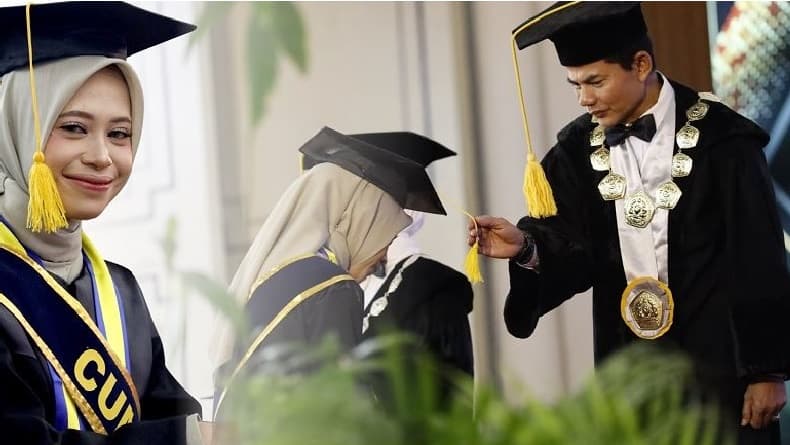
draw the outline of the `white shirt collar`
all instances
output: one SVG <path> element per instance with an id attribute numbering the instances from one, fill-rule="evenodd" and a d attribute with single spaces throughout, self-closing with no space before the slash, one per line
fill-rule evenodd
<path id="1" fill-rule="evenodd" d="M 662 129 L 662 125 L 668 120 L 666 118 L 669 112 L 674 112 L 674 90 L 669 81 L 662 73 L 657 71 L 657 75 L 663 79 L 663 84 L 661 88 L 657 102 L 650 108 L 643 113 L 640 117 L 653 113 L 656 125 L 657 133 Z"/>

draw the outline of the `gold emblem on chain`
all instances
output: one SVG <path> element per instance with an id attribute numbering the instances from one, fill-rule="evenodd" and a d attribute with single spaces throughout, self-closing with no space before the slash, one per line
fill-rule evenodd
<path id="1" fill-rule="evenodd" d="M 605 135 L 603 126 L 599 125 L 592 130 L 589 138 L 591 147 L 595 147 L 603 145 L 605 139 Z"/>
<path id="2" fill-rule="evenodd" d="M 700 120 L 705 117 L 709 109 L 709 105 L 701 101 L 699 101 L 693 105 L 686 111 L 686 116 L 689 122 Z"/>
<path id="3" fill-rule="evenodd" d="M 655 205 L 652 198 L 641 190 L 633 194 L 626 196 L 624 203 L 624 209 L 626 222 L 630 225 L 639 228 L 645 228 L 652 220 L 655 210 Z"/>
<path id="4" fill-rule="evenodd" d="M 692 158 L 685 154 L 680 151 L 673 156 L 672 160 L 671 177 L 685 177 L 689 175 L 692 169 L 693 163 Z"/>
<path id="5" fill-rule="evenodd" d="M 674 303 L 671 291 L 666 284 L 652 277 L 639 277 L 630 282 L 622 294 L 621 301 L 621 317 L 634 334 L 643 339 L 656 339 L 665 334 L 671 326 L 673 321 Z"/>
<path id="6" fill-rule="evenodd" d="M 599 192 L 603 199 L 607 201 L 621 199 L 625 196 L 626 186 L 626 179 L 621 175 L 610 172 L 600 181 L 598 186 Z"/>
<path id="7" fill-rule="evenodd" d="M 589 133 L 590 146 L 599 147 L 590 154 L 590 160 L 592 167 L 595 171 L 607 171 L 608 173 L 598 184 L 599 193 L 606 202 L 625 198 L 624 206 L 626 222 L 633 227 L 644 228 L 651 222 L 657 208 L 671 210 L 675 208 L 682 195 L 680 188 L 671 180 L 660 185 L 655 192 L 655 197 L 651 198 L 646 192 L 640 191 L 626 196 L 627 186 L 626 178 L 611 171 L 610 154 L 608 147 L 604 146 L 605 138 L 604 128 L 599 124 Z M 673 155 L 670 168 L 671 178 L 685 177 L 690 175 L 693 165 L 693 159 L 682 151 L 693 148 L 699 143 L 700 131 L 690 123 L 703 119 L 709 111 L 709 105 L 700 100 L 686 110 L 687 121 L 676 134 L 677 153 Z"/>
<path id="8" fill-rule="evenodd" d="M 606 147 L 601 147 L 590 154 L 590 159 L 592 166 L 595 171 L 608 171 L 610 168 L 610 156 L 609 151 Z"/>
<path id="9" fill-rule="evenodd" d="M 680 149 L 686 149 L 695 147 L 697 144 L 699 139 L 700 133 L 698 129 L 687 122 L 678 132 L 676 136 L 676 140 L 677 144 Z"/>
<path id="10" fill-rule="evenodd" d="M 672 210 L 677 204 L 682 194 L 680 189 L 672 180 L 660 185 L 656 192 L 656 207 L 668 210 Z"/>

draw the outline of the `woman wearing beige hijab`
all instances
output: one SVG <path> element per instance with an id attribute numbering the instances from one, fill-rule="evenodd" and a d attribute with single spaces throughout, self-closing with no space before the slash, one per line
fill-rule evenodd
<path id="1" fill-rule="evenodd" d="M 245 312 L 253 329 L 248 338 L 238 339 L 225 347 L 225 365 L 219 374 L 230 379 L 218 382 L 221 386 L 232 380 L 243 369 L 249 372 L 267 346 L 289 344 L 315 345 L 332 334 L 344 349 L 357 345 L 362 335 L 363 292 L 357 283 L 363 280 L 386 254 L 386 249 L 398 233 L 412 222 L 402 209 L 415 207 L 422 211 L 445 213 L 423 165 L 359 138 L 341 134 L 326 127 L 299 150 L 304 154 L 304 166 L 310 168 L 289 187 L 261 228 L 230 285 L 231 292 L 245 304 Z M 224 391 L 215 402 L 219 408 L 224 397 Z"/>
<path id="2" fill-rule="evenodd" d="M 89 7 L 75 2 L 0 9 L 0 20 L 4 23 L 0 69 L 0 394 L 0 430 L 4 439 L 29 444 L 171 444 L 200 443 L 196 420 L 201 406 L 184 391 L 165 366 L 162 344 L 135 279 L 129 270 L 104 260 L 82 230 L 81 221 L 98 217 L 128 181 L 140 136 L 143 117 L 143 93 L 133 68 L 123 60 L 130 54 L 191 31 L 194 27 L 126 4 L 97 2 Z"/>

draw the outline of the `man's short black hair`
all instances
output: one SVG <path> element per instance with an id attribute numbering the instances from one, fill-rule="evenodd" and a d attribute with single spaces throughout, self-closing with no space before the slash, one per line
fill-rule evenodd
<path id="1" fill-rule="evenodd" d="M 642 38 L 638 39 L 607 57 L 602 60 L 608 63 L 616 63 L 629 72 L 633 67 L 634 57 L 637 52 L 644 50 L 649 54 L 653 62 L 653 70 L 655 71 L 657 65 L 653 49 L 652 41 L 648 35 L 644 35 Z"/>

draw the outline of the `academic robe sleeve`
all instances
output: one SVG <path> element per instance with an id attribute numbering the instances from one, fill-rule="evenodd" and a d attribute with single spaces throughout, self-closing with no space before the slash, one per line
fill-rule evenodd
<path id="1" fill-rule="evenodd" d="M 525 338 L 532 334 L 541 316 L 576 294 L 589 289 L 592 285 L 593 264 L 589 221 L 588 192 L 581 184 L 590 183 L 590 166 L 582 164 L 580 157 L 571 157 L 568 149 L 563 141 L 568 139 L 561 133 L 558 144 L 547 154 L 542 163 L 556 200 L 558 211 L 557 216 L 541 219 L 525 217 L 518 222 L 518 227 L 535 238 L 539 260 L 538 272 L 518 266 L 513 260 L 509 261 L 510 289 L 505 303 L 504 318 L 509 332 L 516 337 Z M 572 147 L 579 151 L 582 147 Z"/>
<path id="2" fill-rule="evenodd" d="M 722 279 L 728 280 L 732 332 L 734 336 L 737 372 L 741 378 L 769 373 L 790 373 L 790 332 L 787 321 L 790 311 L 790 279 L 785 258 L 783 234 L 776 207 L 773 186 L 761 142 L 757 138 L 743 136 L 731 138 L 717 147 L 721 173 L 718 178 L 726 226 L 726 274 Z"/>
<path id="3" fill-rule="evenodd" d="M 309 300 L 309 304 L 305 305 L 305 327 L 308 341 L 313 344 L 317 344 L 327 335 L 335 335 L 338 339 L 342 350 L 348 350 L 361 343 L 362 331 L 363 291 L 355 281 L 341 281 L 325 289 Z"/>

